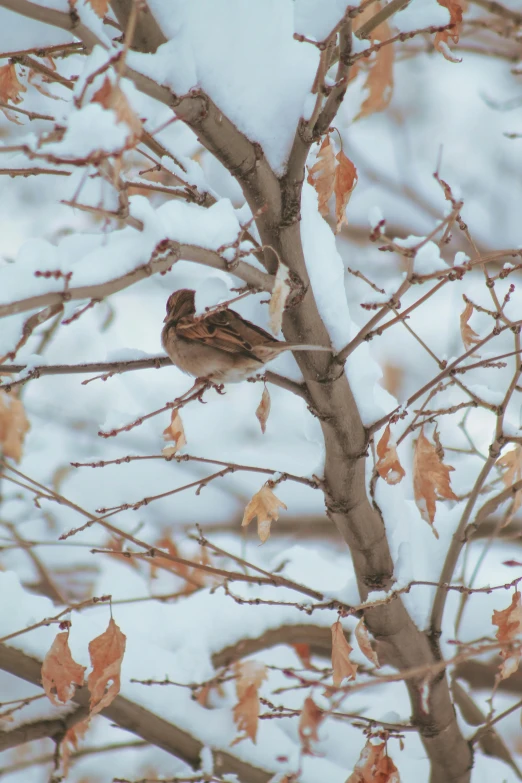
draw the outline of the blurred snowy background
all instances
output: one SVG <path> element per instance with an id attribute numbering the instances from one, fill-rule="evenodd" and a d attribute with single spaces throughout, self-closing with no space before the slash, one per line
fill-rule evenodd
<path id="1" fill-rule="evenodd" d="M 378 300 L 374 291 L 347 270 L 359 270 L 390 295 L 400 284 L 405 267 L 397 253 L 382 253 L 369 241 L 371 215 L 381 211 L 389 238 L 426 237 L 447 214 L 447 202 L 432 173 L 437 169 L 463 203 L 462 216 L 480 253 L 522 247 L 521 199 L 522 139 L 507 136 L 522 133 L 521 31 L 504 41 L 481 3 L 470 3 L 469 20 L 491 20 L 477 32 L 470 21 L 455 52 L 463 62 L 447 62 L 424 34 L 397 46 L 392 99 L 386 111 L 353 121 L 364 98 L 365 71 L 352 82 L 335 122 L 345 152 L 357 167 L 359 180 L 348 208 L 348 223 L 337 238 L 353 329 L 361 328 L 374 313 L 360 306 Z M 185 583 L 180 576 L 89 551 L 109 544 L 108 533 L 96 525 L 60 544 L 57 537 L 86 521 L 69 507 L 41 499 L 4 479 L 0 512 L 0 637 L 59 611 L 37 593 L 49 594 L 49 579 L 67 603 L 111 593 L 115 618 L 129 639 L 122 680 L 126 694 L 198 736 L 204 744 L 227 746 L 235 735 L 231 712 L 233 685 L 212 700 L 205 722 L 186 689 L 132 686 L 131 677 L 199 682 L 213 675 L 211 655 L 244 636 L 254 637 L 281 624 L 311 623 L 329 628 L 336 612 L 305 614 L 293 608 L 241 606 L 221 592 L 200 591 L 177 602 L 127 601 L 181 591 Z M 312 37 L 325 9 L 313 0 L 228 1 L 148 2 L 171 44 L 156 66 L 134 52 L 129 64 L 145 73 L 166 70 L 174 89 L 192 88 L 197 81 L 248 137 L 261 143 L 272 165 L 281 172 L 317 65 L 317 49 L 292 39 L 293 29 Z M 91 513 L 166 492 L 214 473 L 212 465 L 145 460 L 98 468 L 70 466 L 132 455 L 160 455 L 168 412 L 107 440 L 97 434 L 132 421 L 184 393 L 192 384 L 175 367 L 131 372 L 84 384 L 85 375 L 42 376 L 19 390 L 30 425 L 19 470 Z M 246 532 L 239 527 L 246 504 L 265 481 L 260 474 L 239 472 L 212 482 L 198 494 L 191 489 L 118 514 L 113 523 L 152 544 L 168 536 L 184 557 L 199 557 L 199 547 L 189 536 L 197 523 L 215 544 L 256 564 L 348 602 L 357 602 L 349 553 L 326 516 L 322 492 L 286 481 L 275 492 L 287 506 L 262 549 L 252 525 Z M 72 200 L 116 210 L 116 198 L 104 180 L 88 177 L 94 168 L 45 163 L 44 167 L 71 173 L 0 178 L 0 306 L 63 285 L 34 278 L 34 270 L 73 271 L 71 286 L 119 275 L 141 262 L 139 240 L 111 246 L 112 223 L 62 204 Z M 51 321 L 36 330 L 15 358 L 19 364 L 64 364 L 105 362 L 158 355 L 166 299 L 174 289 L 194 287 L 205 301 L 216 303 L 241 283 L 232 276 L 180 260 L 167 275 L 155 275 L 109 297 L 45 339 Z M 211 391 L 181 411 L 187 442 L 183 453 L 306 476 L 321 475 L 323 456 L 321 429 L 300 398 L 271 385 L 272 408 L 264 436 L 255 415 L 263 384 L 228 385 L 223 396 Z M 437 541 L 414 505 L 411 476 L 411 436 L 398 449 L 407 477 L 399 487 L 377 487 L 401 581 L 438 579 L 445 552 L 488 447 L 494 420 L 484 410 L 470 411 L 463 432 L 461 416 L 441 418 L 440 432 L 459 502 L 437 506 Z M 198 223 L 202 206 L 189 208 L 161 192 L 133 191 L 131 208 L 151 222 L 158 209 L 172 225 L 172 236 L 214 247 L 235 239 L 232 216 L 244 223 L 249 214 L 237 183 L 181 122 L 168 123 L 172 110 L 140 93 L 125 79 L 125 94 L 147 127 L 170 152 L 198 165 L 199 182 L 219 199 L 203 235 Z M 375 403 L 375 419 L 406 399 L 438 372 L 437 362 L 401 323 L 357 350 L 350 364 L 354 384 Z M 411 315 L 409 325 L 439 360 L 450 360 L 463 352 L 458 326 L 463 294 L 485 307 L 492 307 L 481 270 L 445 287 Z M 67 779 L 75 782 L 178 775 L 188 768 L 156 748 L 140 747 L 78 757 Z M 317 757 L 304 758 L 301 781 L 343 782 L 350 773 L 364 743 L 360 728 L 331 719 L 321 727 Z M 276 770 L 295 770 L 299 753 L 296 719 L 261 721 L 257 747 L 246 740 L 232 750 L 247 761 Z M 476 542 L 467 548 L 464 580 L 479 566 L 476 585 L 507 583 L 520 573 L 501 564 L 509 558 L 522 559 L 517 518 L 508 544 Z M 71 42 L 71 35 L 0 8 L 0 52 L 13 52 Z M 343 706 L 346 711 L 394 723 L 409 721 L 409 703 L 399 683 L 352 695 Z M 34 761 L 52 754 L 52 742 L 43 740 L 0 754 L 0 777 L 9 783 L 48 781 L 52 764 Z M 491 613 L 508 605 L 508 593 L 475 596 L 468 602 L 457 634 L 461 642 L 494 635 Z M 21 107 L 74 125 L 70 89 L 55 82 L 47 86 L 55 101 L 28 85 Z M 434 0 L 414 0 L 390 22 L 395 32 L 448 23 L 448 13 Z M 420 740 L 406 732 L 403 752 L 393 740 L 389 750 L 405 783 L 427 779 L 428 767 Z M 87 642 L 107 625 L 108 609 L 102 605 L 72 619 L 71 645 L 75 659 L 86 665 Z M 51 123 L 17 114 L 18 126 L 0 114 L 0 144 L 32 148 Z M 497 405 L 511 378 L 514 359 L 503 369 L 480 369 L 466 380 L 482 399 Z M 75 53 L 60 61 L 59 72 L 68 78 L 78 76 L 74 96 L 106 55 L 97 48 L 88 58 Z M 118 142 L 84 115 L 68 139 L 75 151 Z M 473 768 L 473 783 L 521 779 L 514 768 L 482 755 Z M 85 743 L 92 747 L 129 741 L 129 736 L 97 717 Z M 29 312 L 1 319 L 0 356 L 13 350 Z M 267 329 L 267 296 L 260 293 L 237 302 L 236 310 Z M 519 712 L 497 724 L 513 757 L 522 764 Z M 433 596 L 430 588 L 415 588 L 405 602 L 422 628 Z M 38 690 L 0 673 L 0 702 L 32 695 Z M 52 627 L 19 637 L 20 648 L 34 653 L 48 649 L 56 630 Z M 265 665 L 299 666 L 299 659 L 289 646 L 279 646 L 259 654 Z M 459 231 L 440 254 L 450 266 L 474 251 Z M 519 271 L 497 285 L 500 300 L 512 283 L 517 284 L 507 310 L 515 321 L 521 310 Z M 9 153 L 0 148 L 2 170 L 37 165 L 22 149 Z M 233 589 L 236 594 L 295 601 L 296 594 L 249 586 Z M 460 596 L 453 594 L 446 607 L 446 638 L 453 639 Z M 298 380 L 300 370 L 288 354 L 270 365 L 272 370 Z M 137 153 L 127 154 L 125 175 L 130 179 L 152 164 Z M 40 699 L 13 716 L 19 723 L 50 712 Z M 506 417 L 513 433 L 521 427 L 519 397 L 515 396 Z M 501 336 L 487 349 L 492 357 L 513 349 L 513 337 Z M 277 697 L 298 710 L 304 697 L 299 690 Z M 471 322 L 479 335 L 491 326 L 487 316 L 477 313 Z M 499 712 L 521 697 L 515 693 L 494 697 Z M 281 672 L 275 672 L 266 695 L 288 684 Z M 84 10 L 83 22 L 104 36 L 103 25 Z M 426 290 L 413 287 L 401 302 L 405 309 Z M 69 319 L 83 303 L 70 302 L 57 320 Z M 458 452 L 468 446 L 467 433 L 478 450 L 475 458 Z M 455 404 L 454 390 L 447 391 L 436 407 Z M 486 713 L 489 690 L 474 693 Z M 504 7 L 520 12 L 518 0 L 504 0 Z M 25 550 L 16 536 L 40 545 Z M 387 396 L 369 385 L 377 377 Z M 39 2 L 62 10 L 67 2 Z M 159 182 L 169 186 L 169 173 L 162 172 Z M 411 418 L 397 425 L 398 437 Z M 329 254 L 313 264 L 332 262 Z"/>

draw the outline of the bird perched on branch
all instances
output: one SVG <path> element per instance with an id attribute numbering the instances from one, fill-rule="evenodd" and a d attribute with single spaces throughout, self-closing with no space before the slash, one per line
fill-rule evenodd
<path id="1" fill-rule="evenodd" d="M 162 334 L 162 344 L 174 365 L 189 375 L 210 380 L 216 383 L 240 382 L 260 371 L 265 364 L 285 350 L 307 350 L 330 351 L 333 349 L 320 346 L 290 343 L 277 340 L 267 332 L 228 307 L 199 316 L 195 316 L 195 290 L 182 289 L 175 292 L 168 298 Z"/>

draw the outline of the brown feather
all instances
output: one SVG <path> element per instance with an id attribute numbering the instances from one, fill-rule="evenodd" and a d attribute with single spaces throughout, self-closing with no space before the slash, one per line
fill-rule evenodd
<path id="1" fill-rule="evenodd" d="M 245 319 L 236 311 L 226 308 L 195 317 L 195 291 L 184 289 L 172 293 L 167 302 L 167 314 L 162 334 L 162 343 L 174 364 L 184 371 L 196 377 L 209 377 L 222 382 L 231 382 L 243 380 L 259 370 L 266 363 L 285 350 L 315 350 L 328 351 L 332 349 L 316 346 L 281 342 L 260 327 Z"/>

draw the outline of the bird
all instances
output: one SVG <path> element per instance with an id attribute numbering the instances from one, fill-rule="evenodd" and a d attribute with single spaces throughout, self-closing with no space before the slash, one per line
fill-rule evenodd
<path id="1" fill-rule="evenodd" d="M 196 317 L 195 290 L 181 289 L 171 294 L 166 303 L 166 312 L 161 337 L 163 347 L 174 365 L 186 373 L 198 379 L 205 379 L 217 384 L 241 382 L 260 371 L 266 363 L 286 350 L 315 350 L 332 352 L 331 348 L 320 346 L 291 343 L 278 340 L 259 326 L 245 319 L 233 309 L 225 308 Z"/>

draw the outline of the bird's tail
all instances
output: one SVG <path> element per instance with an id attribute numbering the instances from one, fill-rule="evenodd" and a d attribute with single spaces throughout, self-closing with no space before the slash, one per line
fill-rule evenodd
<path id="1" fill-rule="evenodd" d="M 309 344 L 289 343 L 284 343 L 285 349 L 288 350 L 303 350 L 320 351 L 333 353 L 334 349 L 332 347 L 328 347 Z"/>

